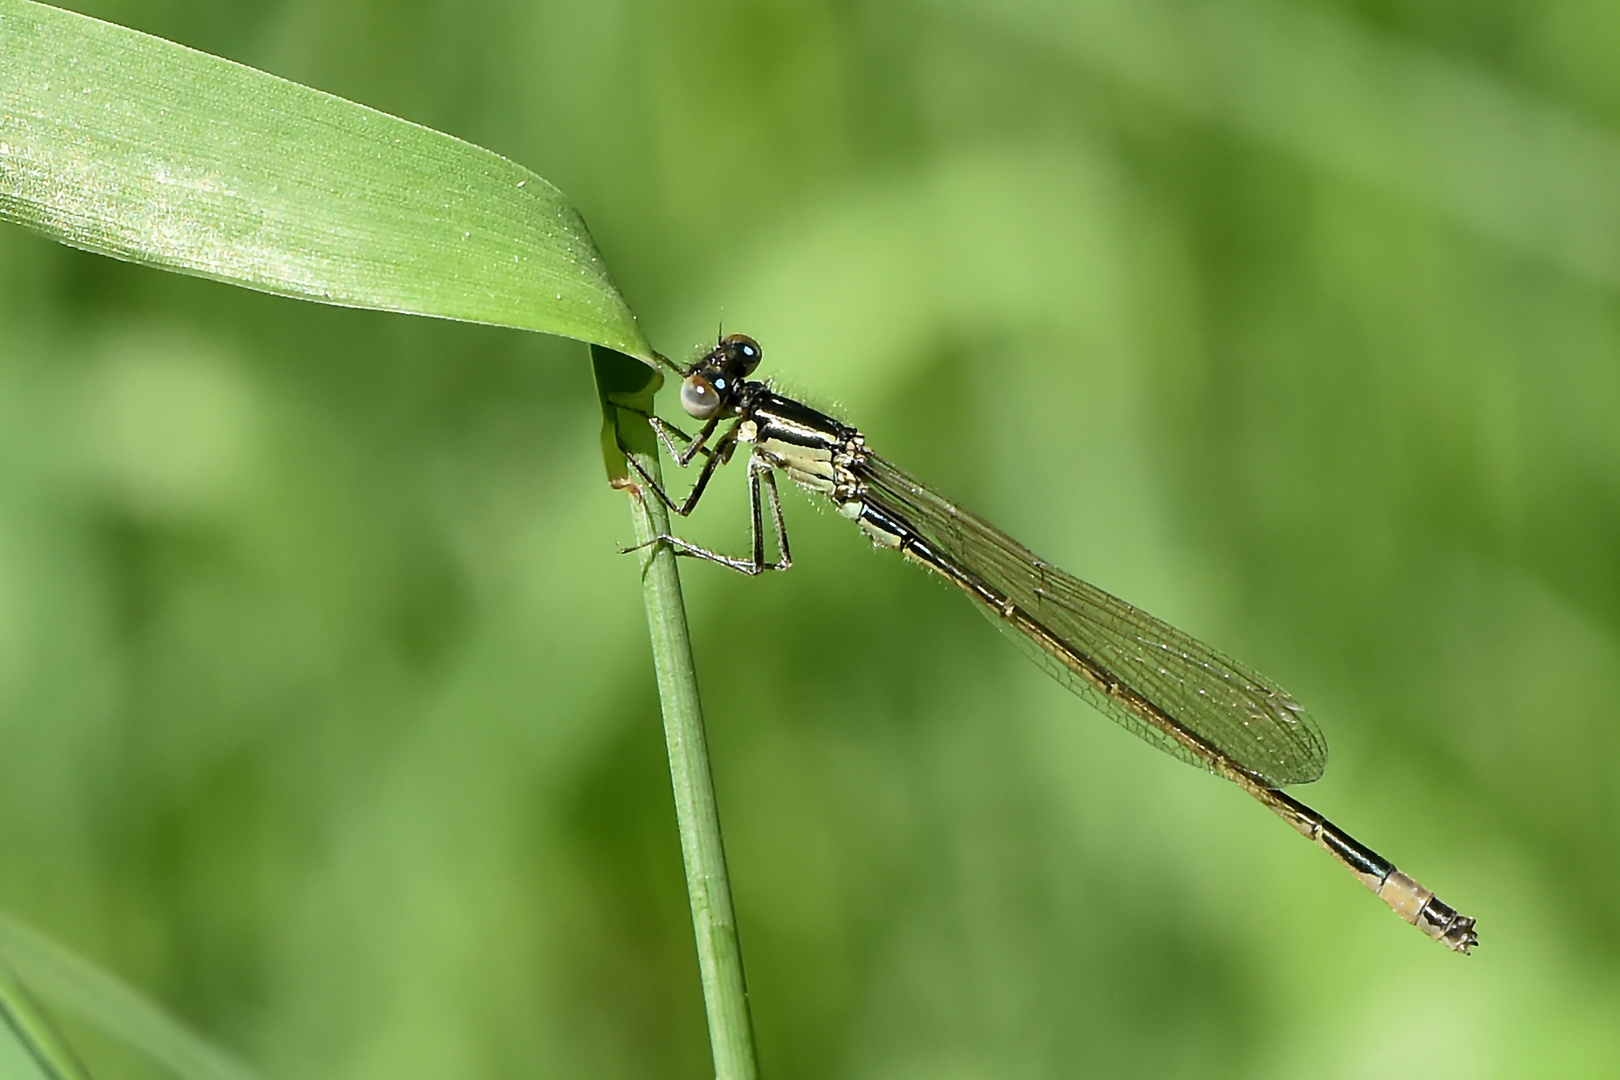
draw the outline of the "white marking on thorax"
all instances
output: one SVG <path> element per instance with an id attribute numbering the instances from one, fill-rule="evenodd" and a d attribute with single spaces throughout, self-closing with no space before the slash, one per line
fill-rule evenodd
<path id="1" fill-rule="evenodd" d="M 791 480 L 812 491 L 830 495 L 837 485 L 837 472 L 833 464 L 831 451 L 824 447 L 807 447 L 774 439 L 769 439 L 756 445 L 756 451 L 774 466 L 783 470 Z"/>

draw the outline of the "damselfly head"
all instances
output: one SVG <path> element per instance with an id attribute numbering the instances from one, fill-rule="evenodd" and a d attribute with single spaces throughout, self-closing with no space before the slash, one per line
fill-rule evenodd
<path id="1" fill-rule="evenodd" d="M 746 335 L 734 334 L 721 338 L 716 347 L 695 363 L 682 383 L 680 398 L 683 409 L 695 419 L 708 420 L 718 415 L 730 404 L 735 402 L 745 380 L 757 367 L 762 357 L 762 350 L 756 341 Z"/>

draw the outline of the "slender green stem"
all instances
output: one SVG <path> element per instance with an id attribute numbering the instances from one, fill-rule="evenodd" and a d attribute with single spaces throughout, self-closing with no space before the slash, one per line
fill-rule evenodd
<path id="1" fill-rule="evenodd" d="M 665 544 L 651 544 L 639 553 L 647 614 L 663 714 L 677 814 L 717 1080 L 755 1080 L 758 1071 L 738 933 L 733 908 L 685 612 L 674 552 Z M 632 513 L 638 544 L 669 531 L 668 512 L 661 502 L 630 488 Z M 634 453 L 637 462 L 654 478 L 660 477 L 658 455 Z"/>

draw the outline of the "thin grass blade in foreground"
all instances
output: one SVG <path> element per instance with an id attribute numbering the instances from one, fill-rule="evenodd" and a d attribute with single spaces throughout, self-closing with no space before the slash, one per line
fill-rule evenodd
<path id="1" fill-rule="evenodd" d="M 739 937 L 731 896 L 698 690 L 675 555 L 667 544 L 654 544 L 635 553 L 640 565 L 671 769 L 672 783 L 717 1080 L 755 1080 L 758 1070 Z M 669 532 L 667 512 L 660 500 L 644 498 L 629 479 L 624 456 L 629 453 L 655 479 L 661 475 L 657 439 L 646 420 L 663 377 L 629 358 L 598 347 L 592 347 L 593 367 L 604 412 L 604 452 L 611 482 L 629 492 L 637 544 Z"/>
<path id="2" fill-rule="evenodd" d="M 194 1033 L 159 1006 L 111 974 L 19 922 L 0 913 L 0 991 L 10 970 L 32 990 L 49 1003 L 149 1056 L 182 1080 L 257 1080 L 255 1071 Z M 85 1076 L 80 1072 L 62 1072 L 62 1077 L 80 1080 Z M 77 1063 L 64 1048 L 70 1062 Z"/>
<path id="3" fill-rule="evenodd" d="M 26 1056 L 48 1080 L 90 1080 L 88 1074 L 71 1049 L 36 1004 L 4 957 L 0 952 L 0 1038 L 13 1037 Z"/>
<path id="4" fill-rule="evenodd" d="M 558 190 L 532 172 L 482 148 L 355 103 L 145 34 L 26 0 L 0 0 L 0 216 L 80 248 L 135 262 L 321 302 L 538 330 L 611 347 L 650 363 L 653 353 L 613 282 L 581 218 Z"/>

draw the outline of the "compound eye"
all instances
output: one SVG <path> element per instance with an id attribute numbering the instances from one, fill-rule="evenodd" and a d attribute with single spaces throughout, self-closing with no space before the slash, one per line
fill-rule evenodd
<path id="1" fill-rule="evenodd" d="M 705 376 L 694 374 L 687 377 L 682 383 L 680 397 L 682 407 L 691 417 L 701 420 L 708 420 L 718 414 L 722 405 L 722 396 Z"/>
<path id="2" fill-rule="evenodd" d="M 756 341 L 747 335 L 736 334 L 723 337 L 719 347 L 733 363 L 737 364 L 743 376 L 750 375 L 759 364 L 762 358 L 762 349 Z"/>

